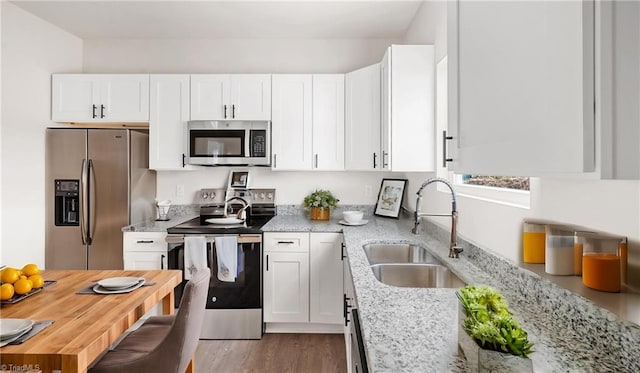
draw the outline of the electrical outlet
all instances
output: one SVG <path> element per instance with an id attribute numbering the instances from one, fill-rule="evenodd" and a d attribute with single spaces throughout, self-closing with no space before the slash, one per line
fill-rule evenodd
<path id="1" fill-rule="evenodd" d="M 177 184 L 176 187 L 176 195 L 177 197 L 181 197 L 184 196 L 184 185 L 182 184 Z"/>
<path id="2" fill-rule="evenodd" d="M 365 185 L 364 189 L 364 193 L 366 198 L 371 198 L 373 193 L 371 185 Z"/>

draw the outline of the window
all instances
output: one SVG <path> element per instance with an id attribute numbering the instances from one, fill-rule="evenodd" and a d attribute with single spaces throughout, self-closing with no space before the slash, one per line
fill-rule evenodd
<path id="1" fill-rule="evenodd" d="M 462 184 L 485 186 L 518 190 L 522 190 L 529 191 L 530 186 L 528 177 L 497 176 L 475 175 L 463 174 L 465 175 L 460 175 Z"/>

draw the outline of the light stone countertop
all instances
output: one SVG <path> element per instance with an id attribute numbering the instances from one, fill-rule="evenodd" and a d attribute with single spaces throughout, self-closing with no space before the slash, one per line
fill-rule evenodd
<path id="1" fill-rule="evenodd" d="M 534 273 L 509 262 L 485 249 L 481 249 L 459 238 L 458 244 L 465 248 L 459 259 L 447 258 L 449 233 L 423 220 L 423 232 L 419 237 L 411 234 L 412 222 L 408 219 L 392 219 L 367 215 L 368 224 L 361 226 L 346 226 L 339 224 L 337 214 L 328 222 L 310 221 L 306 214 L 288 214 L 277 215 L 263 227 L 263 231 L 316 232 L 343 232 L 357 300 L 369 368 L 371 372 L 469 372 L 466 361 L 457 355 L 457 302 L 454 289 L 425 289 L 392 287 L 376 281 L 361 245 L 371 242 L 406 242 L 418 244 L 427 248 L 466 283 L 491 285 L 501 291 L 507 300 L 516 320 L 520 322 L 534 344 L 534 352 L 530 355 L 535 372 L 640 372 L 640 327 L 636 324 L 621 320 L 613 313 L 570 291 Z M 123 231 L 161 231 L 198 215 L 192 213 L 177 214 L 168 222 L 153 222 L 123 228 Z"/>
<path id="2" fill-rule="evenodd" d="M 423 222 L 423 232 L 419 237 L 411 234 L 412 222 L 407 218 L 398 220 L 372 216 L 364 216 L 370 221 L 364 226 L 342 226 L 335 217 L 328 222 L 315 222 L 302 215 L 284 215 L 274 217 L 262 231 L 343 232 L 356 295 L 368 364 L 371 372 L 468 372 L 466 361 L 457 355 L 457 302 L 454 289 L 428 289 L 392 287 L 376 281 L 362 247 L 367 242 L 413 242 L 427 248 L 466 283 L 491 285 L 501 291 L 507 300 L 516 319 L 529 334 L 529 338 L 534 344 L 534 352 L 530 355 L 535 372 L 640 372 L 640 326 L 618 318 L 612 313 L 534 273 L 506 261 L 461 239 L 457 242 L 465 248 L 459 259 L 448 258 L 448 233 L 432 224 Z"/>

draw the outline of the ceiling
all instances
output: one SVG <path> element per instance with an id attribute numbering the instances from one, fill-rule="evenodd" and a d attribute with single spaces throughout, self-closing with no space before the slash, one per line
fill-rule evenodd
<path id="1" fill-rule="evenodd" d="M 246 1 L 242 0 L 226 1 L 47 1 L 14 0 L 10 1 L 25 10 L 83 39 L 121 38 L 126 39 L 162 39 L 261 38 L 395 38 L 402 37 L 420 6 L 422 1 L 326 1 L 310 1 L 306 0 L 292 1 Z"/>

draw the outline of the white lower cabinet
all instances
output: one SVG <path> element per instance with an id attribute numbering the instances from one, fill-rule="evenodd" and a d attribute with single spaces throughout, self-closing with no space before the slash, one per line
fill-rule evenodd
<path id="1" fill-rule="evenodd" d="M 167 255 L 166 232 L 124 232 L 123 237 L 123 248 L 124 270 L 144 270 L 167 269 Z"/>
<path id="2" fill-rule="evenodd" d="M 308 326 L 314 324 L 325 324 L 340 325 L 344 324 L 342 304 L 342 234 L 337 233 L 264 232 L 264 323 L 289 323 L 298 325 L 287 331 L 311 331 Z"/>

